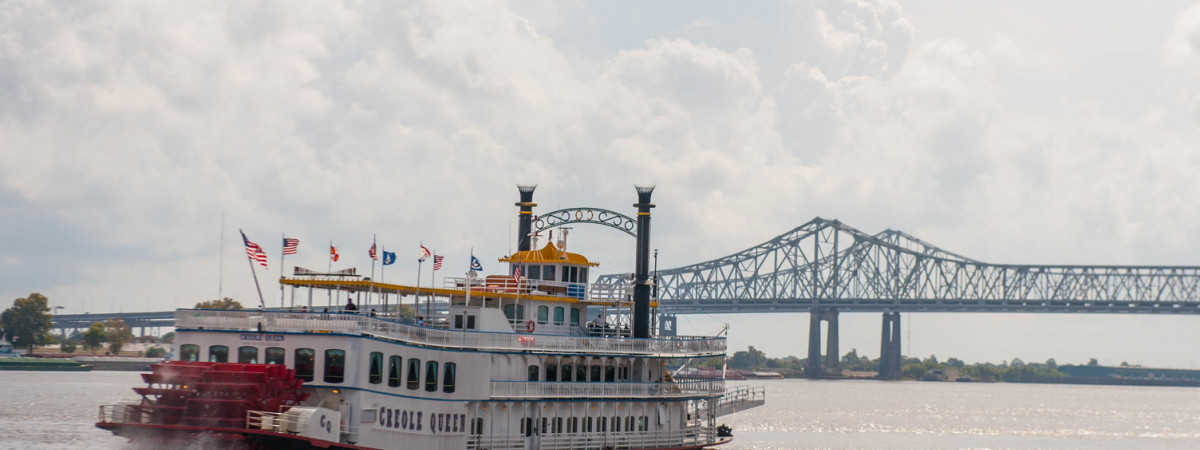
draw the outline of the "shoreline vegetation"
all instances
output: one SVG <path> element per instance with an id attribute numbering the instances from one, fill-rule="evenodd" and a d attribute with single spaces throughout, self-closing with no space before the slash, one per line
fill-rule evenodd
<path id="1" fill-rule="evenodd" d="M 1084 384 L 1168 386 L 1200 387 L 1200 370 L 1151 368 L 1122 363 L 1118 366 L 1101 366 L 1094 357 L 1083 365 L 1060 365 L 1052 358 L 1044 362 L 1026 362 L 1018 358 L 998 363 L 987 362 L 968 364 L 959 359 L 951 357 L 943 361 L 932 355 L 924 359 L 908 356 L 901 357 L 901 379 L 928 381 Z M 793 356 L 772 358 L 751 346 L 747 350 L 736 352 L 724 359 L 711 358 L 690 365 L 698 369 L 721 369 L 724 362 L 730 370 L 779 373 L 784 378 L 806 378 L 805 367 L 807 360 Z M 880 361 L 858 353 L 855 348 L 840 358 L 841 375 L 819 377 L 827 379 L 870 379 L 877 378 Z"/>

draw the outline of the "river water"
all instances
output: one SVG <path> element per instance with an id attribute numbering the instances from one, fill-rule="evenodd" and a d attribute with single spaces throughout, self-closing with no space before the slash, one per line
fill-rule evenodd
<path id="1" fill-rule="evenodd" d="M 849 381 L 770 380 L 735 383 L 767 387 L 767 405 L 720 418 L 734 429 L 735 440 L 722 450 L 754 449 L 851 448 L 876 449 L 911 448 L 1068 448 L 1073 449 L 1200 448 L 1200 388 L 1177 388 L 1013 384 Z M 136 397 L 129 388 L 142 384 L 136 372 L 0 372 L 0 449 L 124 449 L 124 440 L 94 427 L 99 405 Z"/>

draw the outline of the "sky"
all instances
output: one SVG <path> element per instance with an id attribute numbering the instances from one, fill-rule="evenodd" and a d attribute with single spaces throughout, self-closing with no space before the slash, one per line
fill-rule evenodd
<path id="1" fill-rule="evenodd" d="M 299 252 L 284 265 L 326 269 L 329 242 L 341 249 L 339 267 L 371 272 L 367 251 L 373 239 L 401 258 L 381 278 L 415 284 L 420 243 L 447 257 L 435 283 L 465 272 L 472 251 L 488 272 L 503 272 L 497 260 L 515 247 L 517 184 L 537 184 L 537 211 L 593 206 L 633 214 L 634 184 L 655 184 L 652 244 L 662 269 L 718 258 L 766 241 L 816 217 L 836 219 L 871 234 L 891 227 L 979 261 L 1022 264 L 1200 265 L 1200 2 L 1167 0 L 1135 5 L 1104 1 L 886 1 L 712 2 L 698 1 L 170 2 L 49 2 L 0 0 L 0 309 L 35 291 L 66 313 L 166 310 L 224 296 L 258 304 L 238 229 L 267 250 L 269 269 L 257 272 L 269 304 L 278 304 L 281 236 L 300 238 Z M 1200 317 L 1104 315 L 906 314 L 904 353 L 976 361 L 1055 361 L 1198 368 Z M 709 335 L 729 323 L 731 352 L 752 345 L 772 356 L 805 355 L 807 314 L 685 315 L 680 332 Z M 594 274 L 632 272 L 634 240 L 606 227 L 575 225 L 567 247 L 602 263 Z M 841 314 L 841 350 L 878 357 L 881 316 Z"/>

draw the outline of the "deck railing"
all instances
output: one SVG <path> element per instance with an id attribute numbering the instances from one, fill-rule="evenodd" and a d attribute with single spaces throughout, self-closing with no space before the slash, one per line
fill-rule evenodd
<path id="1" fill-rule="evenodd" d="M 719 439 L 714 431 L 702 426 L 693 426 L 680 430 L 653 432 L 619 432 L 602 434 L 590 433 L 561 433 L 526 436 L 518 435 L 493 435 L 467 436 L 467 448 L 471 450 L 514 450 L 527 448 L 527 443 L 543 450 L 590 448 L 613 448 L 617 449 L 642 448 L 670 448 L 717 444 Z"/>
<path id="2" fill-rule="evenodd" d="M 432 346 L 486 350 L 532 350 L 576 353 L 627 354 L 672 357 L 694 357 L 724 355 L 727 340 L 723 337 L 680 337 L 642 339 L 618 337 L 586 336 L 565 336 L 448 330 L 417 326 L 358 314 L 346 313 L 263 312 L 247 310 L 178 310 L 176 314 L 176 328 L 184 329 L 238 330 L 242 331 L 341 332 L 359 334 Z"/>
<path id="3" fill-rule="evenodd" d="M 668 398 L 710 397 L 721 395 L 725 392 L 724 380 L 698 380 L 674 383 L 568 382 L 491 381 L 491 397 L 516 399 L 531 398 Z"/>
<path id="4" fill-rule="evenodd" d="M 717 403 L 716 415 L 721 416 L 764 405 L 765 403 L 765 387 L 738 386 L 740 387 L 732 387 L 725 391 Z"/>

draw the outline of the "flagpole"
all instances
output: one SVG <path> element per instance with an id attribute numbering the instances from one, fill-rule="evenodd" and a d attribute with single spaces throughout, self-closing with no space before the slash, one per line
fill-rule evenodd
<path id="1" fill-rule="evenodd" d="M 280 270 L 280 280 L 282 280 L 284 276 L 284 269 L 285 265 L 284 262 L 285 258 L 286 238 L 286 233 L 282 234 L 283 242 L 282 240 L 283 246 L 281 247 Z M 285 291 L 284 284 L 280 283 L 281 298 L 281 302 L 280 304 L 281 308 L 285 308 Z"/>
<path id="2" fill-rule="evenodd" d="M 260 307 L 265 308 L 265 303 L 257 277 L 256 272 L 254 269 L 253 261 L 250 257 L 248 252 L 247 254 L 247 259 L 256 285 L 256 289 L 260 298 Z M 239 229 L 239 231 L 243 238 L 244 242 L 247 241 L 243 230 Z M 265 254 L 264 257 L 265 260 Z"/>
<path id="3" fill-rule="evenodd" d="M 434 262 L 431 266 L 431 287 L 436 287 L 436 276 L 437 254 L 436 249 L 432 253 L 433 259 L 434 257 Z M 431 308 L 432 296 L 427 297 L 426 315 L 431 317 L 430 308 Z M 420 308 L 415 301 L 414 307 Z M 419 301 L 419 296 L 417 300 Z"/>
<path id="4" fill-rule="evenodd" d="M 386 247 L 381 247 L 383 258 L 383 262 L 380 267 L 380 282 L 381 284 L 385 283 L 386 258 L 387 256 Z M 381 306 L 386 310 L 387 297 L 387 293 L 383 291 L 382 296 Z"/>
<path id="5" fill-rule="evenodd" d="M 371 296 L 374 291 L 375 287 L 374 273 L 376 257 L 378 256 L 378 252 L 372 256 L 371 277 L 371 283 L 368 292 L 367 300 L 368 306 L 371 302 Z M 372 250 L 376 250 L 377 241 L 375 233 L 373 235 L 373 239 Z"/>
<path id="6" fill-rule="evenodd" d="M 331 274 L 332 272 L 333 253 L 334 247 L 330 239 L 330 245 L 331 253 L 328 257 L 328 265 L 327 274 Z M 333 290 L 331 289 L 327 291 L 328 297 L 328 302 L 331 306 L 332 302 L 332 294 Z"/>
<path id="7" fill-rule="evenodd" d="M 414 301 L 414 311 L 419 313 L 419 303 L 421 292 L 420 293 L 421 283 L 421 267 L 425 258 L 422 257 L 418 259 L 418 270 L 417 287 L 415 296 Z M 418 244 L 423 248 L 423 241 Z M 427 316 L 428 314 L 428 307 L 427 309 Z"/>
<path id="8" fill-rule="evenodd" d="M 217 300 L 223 300 L 223 261 L 224 239 L 225 211 L 222 211 L 221 216 L 220 239 L 219 252 L 220 256 L 219 263 L 219 273 L 218 296 Z"/>

